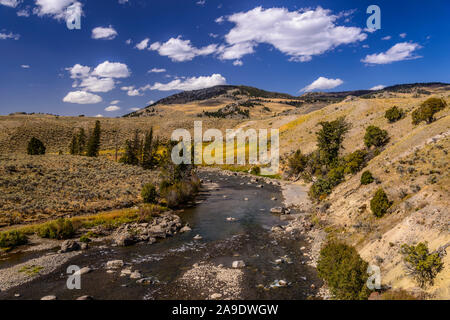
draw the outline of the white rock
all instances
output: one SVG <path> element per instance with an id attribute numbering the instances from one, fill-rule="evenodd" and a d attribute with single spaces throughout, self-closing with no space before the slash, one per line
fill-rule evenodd
<path id="1" fill-rule="evenodd" d="M 216 300 L 221 298 L 222 296 L 223 295 L 219 293 L 215 293 L 213 294 L 209 297 L 213 300 Z"/>
<path id="2" fill-rule="evenodd" d="M 201 240 L 204 238 L 198 234 L 192 239 L 197 240 Z"/>
<path id="3" fill-rule="evenodd" d="M 140 271 L 136 271 L 138 270 L 134 271 L 134 272 L 130 274 L 130 279 L 141 279 L 142 277 L 142 273 L 141 275 Z"/>
<path id="4" fill-rule="evenodd" d="M 121 268 L 125 265 L 124 264 L 123 260 L 112 260 L 107 262 L 106 267 L 108 269 L 116 269 Z"/>
<path id="5" fill-rule="evenodd" d="M 244 268 L 246 266 L 244 261 L 240 260 L 236 261 L 235 260 L 232 264 L 232 268 Z"/>
<path id="6" fill-rule="evenodd" d="M 41 300 L 45 300 L 49 301 L 51 300 L 55 300 L 57 299 L 56 296 L 52 295 L 48 295 L 50 296 L 45 296 L 41 298 Z"/>

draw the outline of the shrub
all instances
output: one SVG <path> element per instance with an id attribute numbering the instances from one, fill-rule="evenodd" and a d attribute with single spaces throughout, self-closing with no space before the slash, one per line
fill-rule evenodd
<path id="1" fill-rule="evenodd" d="M 156 188 L 153 184 L 149 183 L 144 185 L 141 191 L 141 195 L 144 202 L 145 203 L 156 203 L 157 201 L 157 196 L 158 196 Z"/>
<path id="2" fill-rule="evenodd" d="M 353 174 L 361 170 L 365 163 L 365 160 L 367 155 L 367 151 L 363 150 L 356 150 L 355 152 L 351 153 L 344 157 L 345 166 L 344 173 L 349 174 Z"/>
<path id="3" fill-rule="evenodd" d="M 341 166 L 339 166 L 337 167 L 332 169 L 328 172 L 327 179 L 330 184 L 334 187 L 341 183 L 342 182 L 344 178 L 344 174 L 345 168 Z"/>
<path id="4" fill-rule="evenodd" d="M 326 281 L 332 294 L 338 299 L 352 300 L 363 299 L 367 299 L 370 292 L 366 285 L 368 277 L 367 271 L 368 263 L 361 258 L 354 247 L 341 243 L 332 240 L 321 249 L 317 267 L 319 277 Z"/>
<path id="5" fill-rule="evenodd" d="M 383 217 L 392 204 L 389 200 L 386 194 L 382 188 L 379 188 L 370 202 L 370 206 L 371 210 L 375 216 L 380 218 Z"/>
<path id="6" fill-rule="evenodd" d="M 68 239 L 73 237 L 75 233 L 75 229 L 71 221 L 63 218 L 58 219 L 58 220 L 47 223 L 40 227 L 38 231 L 38 235 L 43 238 L 57 239 L 59 240 Z"/>
<path id="7" fill-rule="evenodd" d="M 32 137 L 29 142 L 27 148 L 27 153 L 30 155 L 41 155 L 45 154 L 46 150 L 46 148 L 42 142 L 38 139 L 34 137 Z"/>
<path id="8" fill-rule="evenodd" d="M 412 114 L 412 124 L 416 125 L 425 120 L 428 124 L 434 121 L 434 114 L 442 110 L 447 106 L 446 102 L 442 99 L 436 98 L 429 98 L 421 104 L 419 108 L 415 110 Z"/>
<path id="9" fill-rule="evenodd" d="M 320 157 L 324 164 L 329 165 L 337 161 L 338 156 L 342 143 L 345 134 L 349 129 L 350 125 L 344 120 L 346 119 L 342 117 L 330 122 L 321 122 L 318 124 L 322 127 L 317 133 L 317 145 L 320 152 Z"/>
<path id="10" fill-rule="evenodd" d="M 26 244 L 28 240 L 27 239 L 26 235 L 21 232 L 17 231 L 8 231 L 0 233 L 0 248 L 4 249 L 9 250 L 20 245 Z"/>
<path id="11" fill-rule="evenodd" d="M 260 167 L 257 166 L 253 166 L 250 170 L 250 174 L 254 175 L 258 175 L 262 172 L 261 171 Z"/>
<path id="12" fill-rule="evenodd" d="M 314 199 L 319 200 L 321 200 L 330 194 L 331 194 L 333 188 L 333 184 L 327 179 L 322 178 L 318 178 L 316 182 L 313 183 L 309 190 L 309 196 Z"/>
<path id="13" fill-rule="evenodd" d="M 79 241 L 83 243 L 87 243 L 91 242 L 91 240 L 88 235 L 82 235 L 79 240 Z"/>
<path id="14" fill-rule="evenodd" d="M 434 279 L 439 272 L 443 269 L 443 263 L 438 253 L 429 253 L 428 247 L 427 243 L 422 243 L 422 242 L 414 246 L 415 245 L 410 246 L 406 244 L 402 245 L 401 251 L 404 256 L 404 261 L 408 274 L 413 277 L 420 287 L 425 287 L 428 285 L 433 285 Z"/>
<path id="15" fill-rule="evenodd" d="M 305 168 L 308 162 L 308 156 L 302 154 L 301 150 L 297 150 L 288 160 L 288 165 L 290 173 L 294 175 L 297 175 L 305 170 Z"/>
<path id="16" fill-rule="evenodd" d="M 160 192 L 162 196 L 163 196 L 167 203 L 168 207 L 173 208 L 178 206 L 192 199 L 198 191 L 200 183 L 197 177 L 193 177 L 189 180 L 178 181 L 172 184 L 167 181 L 162 181 L 160 188 Z"/>
<path id="17" fill-rule="evenodd" d="M 362 185 L 366 185 L 370 184 L 375 181 L 374 180 L 372 173 L 369 171 L 364 171 L 361 176 L 361 180 L 360 180 Z"/>
<path id="18" fill-rule="evenodd" d="M 383 130 L 375 126 L 370 126 L 366 129 L 366 133 L 364 137 L 364 142 L 367 148 L 370 148 L 371 146 L 380 147 L 384 146 L 389 140 L 389 138 L 388 134 L 386 130 Z"/>
<path id="19" fill-rule="evenodd" d="M 385 114 L 385 118 L 391 123 L 393 123 L 401 119 L 404 115 L 404 110 L 395 106 L 386 111 Z"/>

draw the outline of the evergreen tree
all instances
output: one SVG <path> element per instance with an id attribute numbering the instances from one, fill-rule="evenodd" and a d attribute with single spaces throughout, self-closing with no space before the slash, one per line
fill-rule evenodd
<path id="1" fill-rule="evenodd" d="M 86 155 L 90 157 L 97 157 L 99 153 L 100 143 L 101 129 L 99 120 L 97 120 L 93 131 L 89 138 L 87 145 L 87 148 Z"/>
<path id="2" fill-rule="evenodd" d="M 150 169 L 154 167 L 156 163 L 155 158 L 155 154 L 156 150 L 155 146 L 153 142 L 153 128 L 151 128 L 149 132 L 146 133 L 144 140 L 143 152 L 142 161 L 142 167 L 145 169 Z"/>
<path id="3" fill-rule="evenodd" d="M 133 137 L 132 144 L 132 149 L 136 159 L 137 159 L 137 161 L 136 165 L 139 165 L 142 161 L 142 143 L 139 136 L 139 130 L 135 130 L 134 139 Z"/>
<path id="4" fill-rule="evenodd" d="M 77 155 L 79 152 L 78 142 L 78 138 L 77 135 L 73 135 L 71 142 L 69 146 L 69 151 L 71 155 Z"/>
<path id="5" fill-rule="evenodd" d="M 85 151 L 86 143 L 86 136 L 84 128 L 81 128 L 79 133 L 78 136 L 78 153 L 76 154 L 83 155 L 84 151 Z"/>
<path id="6" fill-rule="evenodd" d="M 46 148 L 42 142 L 38 139 L 34 137 L 32 137 L 28 144 L 27 149 L 27 153 L 30 155 L 41 155 L 45 154 L 46 150 Z"/>
<path id="7" fill-rule="evenodd" d="M 346 119 L 342 117 L 330 122 L 321 122 L 318 124 L 322 127 L 317 134 L 317 142 L 318 148 L 320 152 L 320 157 L 323 164 L 330 165 L 337 161 L 339 153 L 344 137 L 345 133 L 349 130 L 349 124 L 344 120 Z"/>

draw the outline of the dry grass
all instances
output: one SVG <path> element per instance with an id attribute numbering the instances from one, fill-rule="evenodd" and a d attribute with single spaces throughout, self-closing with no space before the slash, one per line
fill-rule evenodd
<path id="1" fill-rule="evenodd" d="M 158 174 L 138 167 L 119 164 L 105 159 L 94 159 L 80 156 L 58 155 L 32 156 L 22 155 L 5 155 L 0 157 L 0 222 L 4 225 L 35 221 L 67 215 L 103 211 L 118 208 L 128 207 L 139 202 L 141 188 L 143 184 L 151 182 L 158 183 Z"/>

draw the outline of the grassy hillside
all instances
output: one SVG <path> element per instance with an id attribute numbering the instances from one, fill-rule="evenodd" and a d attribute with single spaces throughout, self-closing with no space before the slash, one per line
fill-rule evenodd
<path id="1" fill-rule="evenodd" d="M 299 148 L 304 153 L 308 153 L 316 149 L 316 135 L 319 121 L 331 121 L 341 116 L 345 116 L 351 127 L 344 140 L 341 154 L 345 155 L 364 147 L 363 138 L 368 125 L 375 125 L 388 132 L 390 139 L 383 152 L 372 159 L 362 171 L 369 170 L 378 182 L 364 186 L 360 184 L 361 173 L 347 176 L 344 182 L 338 185 L 331 194 L 318 205 L 315 218 L 331 236 L 339 238 L 355 246 L 365 260 L 381 267 L 383 284 L 409 290 L 416 290 L 417 285 L 406 275 L 400 251 L 401 244 L 411 244 L 427 241 L 432 252 L 446 245 L 450 245 L 450 213 L 448 209 L 450 205 L 450 159 L 448 152 L 450 145 L 450 111 L 448 107 L 436 114 L 436 121 L 430 124 L 412 125 L 411 114 L 429 95 L 401 94 L 388 98 L 364 99 L 355 99 L 331 105 L 318 111 L 299 117 L 281 127 L 282 150 L 286 155 Z M 448 298 L 450 294 L 449 254 L 444 257 L 444 271 L 439 273 L 434 286 L 427 288 L 426 292 L 435 298 Z M 379 187 L 384 189 L 389 198 L 393 203 L 387 214 L 382 218 L 376 218 L 370 208 L 370 201 Z M 386 110 L 395 105 L 407 111 L 405 117 L 398 122 L 390 123 L 384 117 Z M 437 96 L 445 97 L 449 104 L 449 92 L 438 92 Z"/>
<path id="2" fill-rule="evenodd" d="M 124 165 L 104 159 L 98 159 L 79 156 L 61 155 L 30 156 L 15 154 L 0 156 L 0 226 L 43 220 L 73 214 L 89 213 L 131 206 L 138 201 L 143 184 L 148 183 L 158 184 L 158 173 L 133 166 Z"/>

